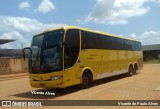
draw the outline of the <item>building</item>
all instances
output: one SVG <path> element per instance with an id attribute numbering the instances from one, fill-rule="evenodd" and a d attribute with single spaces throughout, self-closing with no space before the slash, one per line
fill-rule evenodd
<path id="1" fill-rule="evenodd" d="M 144 61 L 154 59 L 160 59 L 160 44 L 155 44 L 153 45 L 145 45 L 142 47 L 143 51 L 143 55 Z"/>
<path id="2" fill-rule="evenodd" d="M 23 59 L 23 54 L 21 49 L 1 49 L 0 47 L 0 74 L 16 73 L 18 73 L 27 72 L 28 70 L 28 63 L 27 59 L 25 62 Z M 8 39 L 0 39 L 0 45 L 5 44 L 11 42 L 16 40 Z M 27 52 L 27 58 L 28 56 L 29 52 L 28 54 Z"/>

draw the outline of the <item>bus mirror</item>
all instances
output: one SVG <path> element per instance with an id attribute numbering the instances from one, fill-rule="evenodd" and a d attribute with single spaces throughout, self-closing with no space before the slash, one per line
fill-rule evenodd
<path id="1" fill-rule="evenodd" d="M 24 61 L 25 59 L 25 49 L 22 49 L 23 57 Z"/>
<path id="2" fill-rule="evenodd" d="M 64 46 L 67 46 L 67 43 L 65 41 L 61 44 Z"/>
<path id="3" fill-rule="evenodd" d="M 24 61 L 25 59 L 25 50 L 28 49 L 29 49 L 32 54 L 32 51 L 30 47 L 25 47 L 27 48 L 23 48 L 22 50 L 23 56 Z"/>

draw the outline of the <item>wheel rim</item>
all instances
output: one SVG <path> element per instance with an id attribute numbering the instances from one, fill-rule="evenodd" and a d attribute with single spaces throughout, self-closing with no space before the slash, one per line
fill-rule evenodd
<path id="1" fill-rule="evenodd" d="M 83 84 L 86 85 L 89 83 L 89 78 L 86 76 L 84 76 L 83 79 Z"/>

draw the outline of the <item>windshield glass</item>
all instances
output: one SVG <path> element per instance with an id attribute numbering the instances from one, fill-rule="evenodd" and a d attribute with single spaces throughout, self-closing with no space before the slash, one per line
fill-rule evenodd
<path id="1" fill-rule="evenodd" d="M 37 72 L 39 71 L 40 59 L 41 46 L 43 41 L 44 35 L 38 35 L 40 36 L 35 36 L 32 41 L 31 45 L 32 53 L 30 54 L 29 61 L 29 71 L 30 73 Z"/>
<path id="2" fill-rule="evenodd" d="M 30 73 L 39 73 L 55 71 L 62 70 L 62 53 L 62 49 L 60 45 L 61 45 L 63 38 L 64 34 L 63 30 L 56 30 L 51 32 L 45 33 L 41 35 L 36 36 L 33 38 L 31 46 L 32 52 L 30 55 L 29 62 L 29 69 Z"/>
<path id="3" fill-rule="evenodd" d="M 56 30 L 58 31 L 51 32 L 46 34 L 43 42 L 42 52 L 42 56 L 43 64 L 41 65 L 42 69 L 44 69 L 45 72 L 55 71 L 60 70 L 62 70 L 62 47 L 60 46 L 62 42 L 63 38 L 63 31 L 61 30 Z"/>

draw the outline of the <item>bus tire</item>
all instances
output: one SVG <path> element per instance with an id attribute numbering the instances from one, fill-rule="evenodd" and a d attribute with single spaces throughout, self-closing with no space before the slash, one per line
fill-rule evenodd
<path id="1" fill-rule="evenodd" d="M 130 65 L 128 71 L 127 75 L 130 77 L 134 74 L 134 69 L 132 65 Z"/>
<path id="2" fill-rule="evenodd" d="M 134 70 L 134 74 L 136 74 L 138 69 L 137 63 L 136 65 L 135 63 Z"/>
<path id="3" fill-rule="evenodd" d="M 93 78 L 91 74 L 89 73 L 84 73 L 82 77 L 82 81 L 81 88 L 85 89 L 88 88 L 92 86 Z"/>

